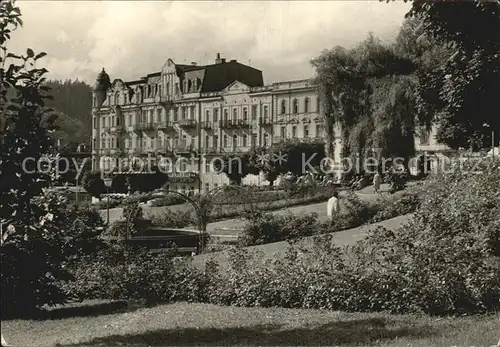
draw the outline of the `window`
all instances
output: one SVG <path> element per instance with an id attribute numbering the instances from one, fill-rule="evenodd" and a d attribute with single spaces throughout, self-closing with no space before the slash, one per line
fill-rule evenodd
<path id="1" fill-rule="evenodd" d="M 320 124 L 317 124 L 316 127 L 316 137 L 322 137 L 322 128 Z"/>
<path id="2" fill-rule="evenodd" d="M 429 145 L 430 131 L 428 131 L 425 129 L 421 129 L 420 134 L 420 145 Z"/>
<path id="3" fill-rule="evenodd" d="M 132 126 L 132 114 L 129 114 L 128 119 L 129 126 Z"/>
<path id="4" fill-rule="evenodd" d="M 166 148 L 170 148 L 171 146 L 171 139 L 168 135 L 165 140 L 165 146 Z"/>
<path id="5" fill-rule="evenodd" d="M 183 120 L 187 119 L 187 111 L 188 111 L 187 107 L 182 107 L 182 118 Z"/>
<path id="6" fill-rule="evenodd" d="M 174 108 L 173 113 L 174 111 L 173 116 L 173 121 L 176 122 L 177 122 L 178 118 L 178 108 Z"/>
<path id="7" fill-rule="evenodd" d="M 105 122 L 106 120 L 104 116 L 102 119 L 102 127 L 105 127 Z"/>
<path id="8" fill-rule="evenodd" d="M 248 111 L 246 107 L 244 107 L 243 110 L 243 120 L 247 121 L 248 119 Z"/>
<path id="9" fill-rule="evenodd" d="M 304 113 L 308 113 L 309 111 L 309 103 L 310 101 L 308 97 L 306 97 L 304 101 Z"/>
<path id="10" fill-rule="evenodd" d="M 252 147 L 256 147 L 257 143 L 257 134 L 252 134 Z"/>
<path id="11" fill-rule="evenodd" d="M 190 111 L 190 118 L 191 120 L 195 119 L 196 109 L 196 107 L 195 106 L 191 106 Z"/>
<path id="12" fill-rule="evenodd" d="M 205 120 L 208 121 L 210 120 L 210 111 L 207 109 L 205 112 Z"/>
<path id="13" fill-rule="evenodd" d="M 238 116 L 237 108 L 233 108 L 233 111 L 232 116 L 233 120 L 236 120 Z"/>
<path id="14" fill-rule="evenodd" d="M 298 113 L 298 101 L 299 100 L 295 99 L 293 101 L 293 113 L 296 114 Z"/>
<path id="15" fill-rule="evenodd" d="M 223 118 L 224 122 L 226 122 L 228 121 L 228 111 L 226 108 L 224 111 L 224 120 Z"/>
<path id="16" fill-rule="evenodd" d="M 286 102 L 287 101 L 283 100 L 281 102 L 281 107 L 280 114 L 285 114 L 286 112 Z"/>
<path id="17" fill-rule="evenodd" d="M 105 139 L 102 139 L 101 144 L 101 148 L 105 148 L 106 147 L 105 144 Z"/>
<path id="18" fill-rule="evenodd" d="M 292 126 L 292 138 L 296 138 L 297 136 L 297 128 L 296 126 Z"/>
<path id="19" fill-rule="evenodd" d="M 157 122 L 159 123 L 163 120 L 161 119 L 162 117 L 161 110 L 159 109 L 157 109 L 156 112 L 157 118 Z"/>
<path id="20" fill-rule="evenodd" d="M 205 192 L 208 193 L 210 189 L 209 183 L 205 183 Z"/>
<path id="21" fill-rule="evenodd" d="M 119 105 L 120 102 L 119 97 L 119 92 L 116 92 L 115 95 L 115 105 Z"/>
<path id="22" fill-rule="evenodd" d="M 209 146 L 209 141 L 210 139 L 208 135 L 205 137 L 205 148 L 209 148 L 210 144 Z"/>
<path id="23" fill-rule="evenodd" d="M 316 100 L 317 103 L 316 108 L 316 112 L 318 112 L 319 114 L 320 110 L 320 100 L 319 95 Z"/>
<path id="24" fill-rule="evenodd" d="M 212 171 L 211 166 L 211 162 L 206 160 L 205 158 L 205 173 L 210 173 Z"/>
<path id="25" fill-rule="evenodd" d="M 286 138 L 286 127 L 284 126 L 282 126 L 280 130 L 281 131 L 280 135 L 281 133 L 281 138 L 284 139 Z"/>
<path id="26" fill-rule="evenodd" d="M 238 137 L 237 135 L 233 135 L 232 147 L 235 148 L 238 146 Z"/>
<path id="27" fill-rule="evenodd" d="M 268 146 L 268 135 L 266 132 L 264 135 L 264 139 L 263 144 L 264 146 Z"/>
<path id="28" fill-rule="evenodd" d="M 116 120 L 116 126 L 120 126 L 120 119 L 117 115 Z"/>
<path id="29" fill-rule="evenodd" d="M 214 108 L 213 113 L 213 121 L 216 122 L 218 121 L 218 109 L 216 108 Z"/>
<path id="30" fill-rule="evenodd" d="M 308 138 L 309 136 L 309 127 L 306 125 L 304 125 L 304 138 Z"/>
<path id="31" fill-rule="evenodd" d="M 97 121 L 96 117 L 93 117 L 93 129 L 97 129 Z"/>
<path id="32" fill-rule="evenodd" d="M 268 106 L 264 106 L 263 111 L 265 120 L 266 118 L 267 120 L 268 114 Z"/>
<path id="33" fill-rule="evenodd" d="M 93 148 L 95 149 L 97 146 L 97 139 L 95 138 L 93 138 Z"/>
<path id="34" fill-rule="evenodd" d="M 251 118 L 252 120 L 256 120 L 257 114 L 257 105 L 252 105 L 251 114 Z"/>
<path id="35" fill-rule="evenodd" d="M 128 148 L 132 148 L 132 139 L 129 138 L 128 141 Z"/>
<path id="36" fill-rule="evenodd" d="M 247 143 L 248 136 L 246 134 L 244 135 L 243 136 L 243 142 L 242 146 L 245 147 L 247 147 L 248 144 Z"/>
<path id="37" fill-rule="evenodd" d="M 228 136 L 226 135 L 224 135 L 223 142 L 223 147 L 227 147 L 228 145 Z"/>
<path id="38" fill-rule="evenodd" d="M 218 147 L 218 135 L 215 135 L 213 141 L 213 147 L 216 148 Z"/>

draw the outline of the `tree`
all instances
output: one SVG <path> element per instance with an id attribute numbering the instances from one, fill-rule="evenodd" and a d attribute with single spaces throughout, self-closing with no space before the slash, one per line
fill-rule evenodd
<path id="1" fill-rule="evenodd" d="M 381 148 L 386 155 L 401 154 L 408 160 L 413 151 L 414 109 L 414 99 L 412 91 L 415 87 L 412 79 L 408 77 L 416 70 L 416 65 L 409 59 L 400 55 L 391 47 L 385 46 L 370 33 L 368 38 L 349 51 L 339 46 L 331 51 L 324 51 L 321 56 L 311 61 L 317 72 L 316 82 L 319 86 L 322 103 L 326 111 L 324 116 L 339 122 L 342 127 L 343 151 L 344 156 L 357 155 L 363 168 L 363 158 L 371 153 L 371 148 Z M 327 133 L 333 134 L 333 129 L 327 129 Z M 404 142 L 393 141 L 394 137 Z M 328 134 L 326 141 L 331 141 Z M 406 145 L 402 151 L 401 144 Z"/>
<path id="2" fill-rule="evenodd" d="M 49 80 L 43 84 L 50 88 L 53 99 L 47 102 L 48 106 L 58 111 L 61 115 L 56 123 L 59 125 L 58 138 L 62 139 L 62 143 L 73 142 L 88 142 L 92 132 L 92 91 L 91 87 L 82 81 L 74 80 L 67 80 L 63 81 L 55 80 Z"/>
<path id="3" fill-rule="evenodd" d="M 107 188 L 104 181 L 101 176 L 101 171 L 88 171 L 84 176 L 82 181 L 82 185 L 85 190 L 92 196 L 96 198 L 100 198 L 100 196 L 106 192 Z"/>
<path id="4" fill-rule="evenodd" d="M 50 154 L 53 148 L 48 132 L 52 129 L 56 118 L 51 110 L 45 107 L 45 100 L 51 98 L 47 94 L 48 88 L 43 85 L 47 69 L 37 69 L 34 64 L 46 53 L 36 53 L 31 49 L 27 49 L 26 54 L 18 55 L 7 51 L 6 44 L 12 32 L 22 23 L 20 9 L 11 1 L 0 2 L 0 99 L 0 225 L 2 250 L 1 254 L 2 270 L 1 275 L 2 315 L 30 313 L 46 304 L 51 305 L 65 303 L 70 297 L 60 284 L 71 279 L 67 266 L 78 257 L 81 249 L 91 250 L 96 248 L 85 245 L 88 235 L 98 230 L 84 230 L 82 226 L 90 224 L 90 219 L 81 220 L 79 212 L 67 211 L 68 201 L 62 196 L 43 191 L 54 178 L 52 170 L 44 173 L 37 169 L 37 164 L 44 160 L 48 169 L 54 166 L 54 159 Z"/>
<path id="5" fill-rule="evenodd" d="M 257 168 L 251 164 L 251 156 L 249 152 L 246 153 L 230 154 L 224 156 L 219 160 L 213 162 L 216 170 L 220 173 L 224 173 L 229 179 L 231 184 L 241 185 L 242 179 L 249 174 L 260 174 Z"/>
<path id="6" fill-rule="evenodd" d="M 429 72 L 420 75 L 419 108 L 423 110 L 431 110 L 437 125 L 437 140 L 455 149 L 461 147 L 475 149 L 488 146 L 491 142 L 491 131 L 500 132 L 500 101 L 498 97 L 500 90 L 500 12 L 500 3 L 492 1 L 471 1 L 455 2 L 439 1 L 435 2 L 419 0 L 413 2 L 410 10 L 406 16 L 420 21 L 421 25 L 422 37 L 427 36 L 427 40 L 437 40 L 446 44 L 454 52 L 448 58 L 441 62 L 439 69 L 435 69 L 433 77 Z"/>

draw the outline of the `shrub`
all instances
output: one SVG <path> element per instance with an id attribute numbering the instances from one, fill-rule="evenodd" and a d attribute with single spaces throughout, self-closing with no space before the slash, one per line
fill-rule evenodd
<path id="1" fill-rule="evenodd" d="M 306 215 L 294 215 L 289 212 L 284 215 L 278 215 L 255 210 L 245 213 L 246 222 L 242 232 L 238 238 L 238 242 L 244 246 L 263 244 L 291 239 L 301 237 L 313 235 L 318 231 L 317 213 L 313 213 Z"/>
<path id="2" fill-rule="evenodd" d="M 100 233 L 99 229 L 103 224 L 98 212 L 88 205 L 76 206 L 67 203 L 67 199 L 54 193 L 47 193 L 42 197 L 34 198 L 32 202 L 32 212 L 39 221 L 33 225 L 23 225 L 17 224 L 8 234 L 2 234 L 3 241 L 1 257 L 2 267 L 2 301 L 1 305 L 2 315 L 8 316 L 30 314 L 44 305 L 52 305 L 64 303 L 73 297 L 73 293 L 65 291 L 63 284 L 73 279 L 67 268 L 78 262 L 87 254 L 94 254 L 100 250 L 101 244 L 98 238 Z"/>
<path id="3" fill-rule="evenodd" d="M 115 208 L 120 206 L 123 204 L 122 199 L 106 198 L 104 199 L 102 199 L 99 203 L 99 209 Z"/>
<path id="4" fill-rule="evenodd" d="M 182 204 L 186 202 L 186 200 L 180 196 L 173 194 L 171 194 L 166 196 L 154 199 L 151 205 L 154 206 L 170 206 L 175 205 Z"/>
<path id="5" fill-rule="evenodd" d="M 147 217 L 152 220 L 152 225 L 159 227 L 182 228 L 186 227 L 193 224 L 196 224 L 196 220 L 192 216 L 191 212 L 187 211 L 175 211 L 166 209 L 168 210 L 163 211 L 163 212 L 150 215 Z"/>
<path id="6" fill-rule="evenodd" d="M 82 185 L 87 192 L 92 196 L 96 198 L 100 198 L 100 196 L 106 192 L 107 188 L 105 184 L 100 171 L 89 171 L 85 173 L 85 174 L 82 180 Z"/>
<path id="7" fill-rule="evenodd" d="M 415 212 L 420 204 L 422 198 L 416 193 L 412 193 L 403 196 L 403 197 L 393 202 L 386 203 L 381 205 L 381 209 L 374 215 L 370 222 L 374 223 L 393 218 L 403 215 Z"/>

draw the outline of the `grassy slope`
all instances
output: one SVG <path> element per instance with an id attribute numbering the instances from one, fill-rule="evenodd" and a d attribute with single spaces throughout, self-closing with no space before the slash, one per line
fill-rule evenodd
<path id="1" fill-rule="evenodd" d="M 386 347 L 407 346 L 421 347 L 436 346 L 494 346 L 500 337 L 499 329 L 500 315 L 478 316 L 453 319 L 449 318 L 438 319 L 424 316 L 405 316 L 382 314 L 343 313 L 330 311 L 271 308 L 247 308 L 225 307 L 203 304 L 176 303 L 121 313 L 115 313 L 90 317 L 73 317 L 54 320 L 32 321 L 19 320 L 2 322 L 2 331 L 8 343 L 15 346 L 47 346 L 57 344 L 79 346 L 102 346 L 217 345 L 295 345 L 382 346 Z"/>

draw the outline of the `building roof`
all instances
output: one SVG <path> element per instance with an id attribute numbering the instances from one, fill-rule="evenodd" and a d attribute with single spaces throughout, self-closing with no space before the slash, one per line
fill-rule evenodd
<path id="1" fill-rule="evenodd" d="M 253 68 L 235 61 L 231 61 L 218 64 L 204 66 L 205 70 L 205 75 L 202 86 L 201 93 L 219 91 L 223 89 L 233 82 L 238 81 L 250 87 L 254 87 L 263 86 L 263 80 L 262 71 Z"/>
<path id="2" fill-rule="evenodd" d="M 202 93 L 220 91 L 235 81 L 239 81 L 250 87 L 258 87 L 263 86 L 263 78 L 262 71 L 240 63 L 235 60 L 208 65 L 194 65 L 176 64 L 176 70 L 179 75 L 190 71 L 201 70 L 205 70 L 201 91 Z M 155 72 L 147 75 L 146 78 L 125 83 L 127 86 L 145 83 L 148 76 L 149 77 L 161 76 L 161 72 Z"/>

